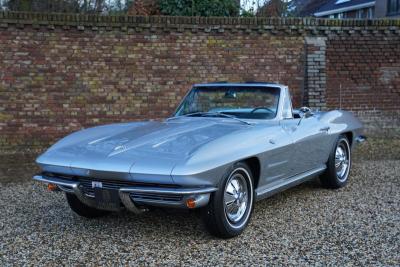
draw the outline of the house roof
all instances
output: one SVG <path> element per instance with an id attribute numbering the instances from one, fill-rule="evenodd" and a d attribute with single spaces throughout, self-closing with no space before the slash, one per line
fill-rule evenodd
<path id="1" fill-rule="evenodd" d="M 255 86 L 270 87 L 283 87 L 285 86 L 277 83 L 267 82 L 247 82 L 239 83 L 219 82 L 214 82 L 212 83 L 206 83 L 196 84 L 193 86 L 198 87 L 215 87 L 213 86 L 222 87 L 231 87 L 229 86 L 242 87 L 251 86 L 251 87 Z"/>
<path id="2" fill-rule="evenodd" d="M 291 0 L 289 4 L 289 8 L 293 9 L 296 16 L 304 17 L 307 16 L 312 16 L 321 6 L 326 4 L 326 3 L 331 0 Z"/>
<path id="3" fill-rule="evenodd" d="M 314 15 L 318 17 L 320 16 L 324 16 L 342 12 L 350 11 L 373 6 L 375 5 L 375 1 L 373 0 L 330 0 L 324 5 L 319 8 L 314 14 Z"/>

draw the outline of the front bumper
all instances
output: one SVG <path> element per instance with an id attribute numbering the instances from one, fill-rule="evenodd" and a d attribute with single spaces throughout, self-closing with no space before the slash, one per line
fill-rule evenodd
<path id="1" fill-rule="evenodd" d="M 118 190 L 118 194 L 122 204 L 121 208 L 125 207 L 126 209 L 135 213 L 140 213 L 146 210 L 145 206 L 154 206 L 176 208 L 187 208 L 187 201 L 190 200 L 195 203 L 195 208 L 202 207 L 208 204 L 211 193 L 217 190 L 217 188 L 211 187 L 183 188 L 174 188 L 151 186 L 128 186 L 130 185 L 111 181 L 107 181 L 110 190 Z M 33 177 L 34 180 L 57 186 L 59 190 L 69 193 L 75 194 L 79 200 L 88 206 L 98 208 L 96 204 L 96 200 L 93 194 L 88 189 L 88 180 L 83 181 L 79 180 L 74 180 L 40 174 Z M 95 179 L 89 181 L 97 182 Z"/>

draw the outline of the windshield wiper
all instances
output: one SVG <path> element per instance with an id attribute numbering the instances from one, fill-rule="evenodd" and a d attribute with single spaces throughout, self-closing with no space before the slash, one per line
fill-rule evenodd
<path id="1" fill-rule="evenodd" d="M 192 112 L 194 113 L 190 113 L 183 115 L 166 119 L 169 120 L 174 118 L 185 117 L 200 116 L 208 117 L 206 116 L 213 117 L 220 117 L 229 118 L 238 121 L 247 125 L 251 125 L 252 124 L 244 120 L 238 118 L 232 115 L 225 114 L 220 112 Z"/>

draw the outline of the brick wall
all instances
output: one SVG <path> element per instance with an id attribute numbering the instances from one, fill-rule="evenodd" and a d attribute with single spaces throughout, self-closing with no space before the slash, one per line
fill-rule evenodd
<path id="1" fill-rule="evenodd" d="M 332 38 L 327 45 L 327 89 L 326 93 L 327 101 L 327 108 L 332 109 L 337 108 L 341 108 L 353 111 L 357 116 L 361 118 L 370 134 L 382 135 L 399 135 L 400 129 L 400 36 L 375 36 L 355 35 L 353 36 Z"/>
<path id="2" fill-rule="evenodd" d="M 338 104 L 338 85 L 342 86 L 342 107 L 354 111 L 367 125 L 369 133 L 398 134 L 399 125 L 400 51 L 400 21 L 346 21 L 302 19 L 267 19 L 152 17 L 128 17 L 14 13 L 0 13 L 0 150 L 23 150 L 27 148 L 42 148 L 68 133 L 84 127 L 113 122 L 162 118 L 170 115 L 182 97 L 193 83 L 223 80 L 236 82 L 250 80 L 278 82 L 288 85 L 292 90 L 295 106 L 307 104 L 319 108 L 336 108 Z"/>

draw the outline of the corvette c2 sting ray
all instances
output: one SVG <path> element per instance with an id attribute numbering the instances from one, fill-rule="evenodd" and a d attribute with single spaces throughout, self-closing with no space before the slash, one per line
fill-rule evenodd
<path id="1" fill-rule="evenodd" d="M 206 226 L 212 234 L 226 238 L 239 235 L 248 223 L 256 200 L 262 199 L 319 175 L 322 186 L 330 188 L 340 188 L 347 184 L 352 161 L 351 152 L 354 146 L 365 139 L 361 134 L 362 124 L 351 113 L 340 110 L 325 112 L 314 112 L 305 107 L 293 111 L 288 87 L 271 83 L 211 83 L 194 85 L 181 103 L 172 117 L 160 122 L 154 121 L 122 123 L 93 127 L 76 132 L 60 140 L 36 159 L 43 172 L 34 176 L 35 180 L 47 183 L 50 190 L 65 192 L 69 207 L 80 216 L 91 218 L 103 215 L 110 211 L 126 209 L 135 213 L 140 213 L 154 206 L 172 208 L 201 209 Z"/>

